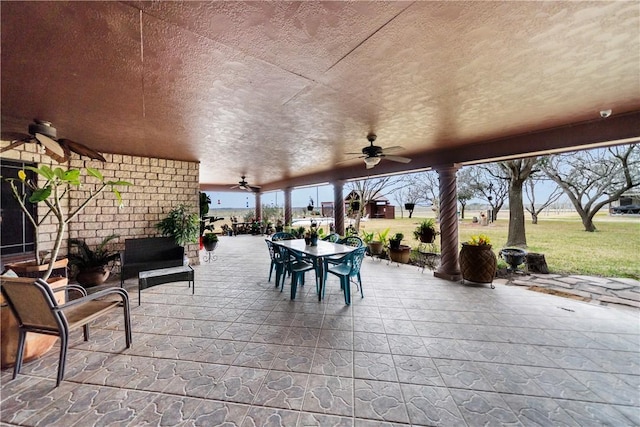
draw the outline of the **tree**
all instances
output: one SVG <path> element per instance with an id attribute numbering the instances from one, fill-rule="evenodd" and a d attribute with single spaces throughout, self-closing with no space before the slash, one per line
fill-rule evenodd
<path id="1" fill-rule="evenodd" d="M 596 213 L 605 205 L 619 199 L 621 195 L 632 188 L 640 186 L 640 148 L 637 144 L 624 145 L 549 156 L 541 165 L 542 169 L 562 190 L 566 194 L 581 218 L 585 231 L 592 232 L 597 231 L 593 219 Z"/>
<path id="2" fill-rule="evenodd" d="M 488 164 L 469 166 L 469 185 L 475 196 L 487 202 L 491 208 L 492 219 L 495 219 L 507 199 L 509 183 L 509 179 L 496 163 L 488 163 Z"/>
<path id="3" fill-rule="evenodd" d="M 506 247 L 527 247 L 524 214 L 524 207 L 522 194 L 523 184 L 531 175 L 537 162 L 537 157 L 529 157 L 531 158 L 516 159 L 502 162 L 498 162 L 498 165 L 507 176 L 509 181 L 508 191 L 509 197 L 509 225 Z"/>
<path id="4" fill-rule="evenodd" d="M 439 219 L 439 208 L 440 204 L 439 195 L 439 185 L 438 176 L 435 171 L 429 171 L 421 173 L 415 175 L 415 181 L 416 189 L 419 199 L 431 203 L 432 209 L 435 213 L 435 217 Z"/>
<path id="5" fill-rule="evenodd" d="M 359 231 L 360 221 L 365 210 L 368 202 L 383 196 L 386 190 L 398 181 L 398 177 L 387 176 L 382 178 L 368 178 L 361 180 L 349 182 L 347 185 L 348 190 L 356 193 L 360 201 L 359 208 L 356 212 L 355 224 L 354 226 L 357 232 Z"/>
<path id="6" fill-rule="evenodd" d="M 410 205 L 407 209 L 409 213 L 409 217 L 411 219 L 415 205 L 419 203 L 423 198 L 423 192 L 419 186 L 415 174 L 408 174 L 403 176 L 402 176 L 398 183 L 401 184 L 393 191 L 394 198 L 400 209 L 402 217 L 404 217 L 404 209 L 405 204 Z"/>
<path id="7" fill-rule="evenodd" d="M 537 176 L 534 174 L 525 182 L 524 189 L 528 204 L 525 205 L 525 209 L 531 214 L 532 222 L 534 225 L 538 223 L 538 216 L 543 210 L 552 205 L 561 197 L 563 193 L 560 187 L 555 186 L 552 192 L 548 195 L 544 201 L 536 206 L 535 187 L 542 182 L 546 180 L 541 176 Z"/>
<path id="8" fill-rule="evenodd" d="M 457 175 L 457 199 L 461 206 L 461 219 L 465 219 L 465 211 L 467 202 L 475 197 L 476 195 L 472 185 L 471 184 L 471 177 L 469 168 L 463 168 Z"/>

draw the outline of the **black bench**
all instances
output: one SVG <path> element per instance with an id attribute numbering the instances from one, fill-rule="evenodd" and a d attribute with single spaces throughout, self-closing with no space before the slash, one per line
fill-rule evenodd
<path id="1" fill-rule="evenodd" d="M 124 280 L 133 277 L 138 277 L 139 272 L 165 268 L 182 266 L 184 257 L 184 248 L 176 244 L 173 238 L 169 237 L 153 237 L 147 238 L 125 239 L 125 250 L 120 254 L 121 258 L 121 288 L 124 284 Z"/>

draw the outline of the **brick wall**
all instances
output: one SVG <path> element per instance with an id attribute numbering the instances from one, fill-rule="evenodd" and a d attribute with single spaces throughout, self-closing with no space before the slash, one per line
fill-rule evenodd
<path id="1" fill-rule="evenodd" d="M 71 191 L 67 200 L 69 212 L 73 212 L 91 191 L 96 191 L 98 180 L 86 175 L 84 168 L 91 167 L 98 169 L 104 176 L 106 180 L 122 180 L 132 182 L 132 186 L 120 187 L 122 199 L 121 208 L 115 195 L 107 188 L 70 222 L 63 244 L 62 255 L 67 252 L 67 238 L 83 238 L 91 248 L 111 233 L 119 234 L 118 245 L 123 248 L 125 238 L 159 236 L 155 226 L 172 208 L 181 203 L 192 205 L 194 212 L 198 212 L 199 198 L 199 163 L 113 154 L 104 154 L 107 163 L 95 161 L 82 160 L 75 156 L 70 160 L 69 168 L 83 168 L 82 179 L 83 183 L 79 189 Z M 51 167 L 64 166 L 51 161 L 47 156 L 41 156 L 31 144 L 24 149 L 12 150 L 1 155 L 8 159 L 16 159 L 50 165 Z M 56 230 L 54 225 L 42 227 L 40 232 L 41 250 L 47 250 L 52 248 Z M 190 244 L 185 249 L 192 264 L 198 264 L 198 244 Z"/>

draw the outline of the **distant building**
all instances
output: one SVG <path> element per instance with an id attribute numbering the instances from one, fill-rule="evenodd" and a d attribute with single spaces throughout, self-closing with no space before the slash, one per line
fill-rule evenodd
<path id="1" fill-rule="evenodd" d="M 389 200 L 386 198 L 381 196 L 368 202 L 365 207 L 364 215 L 371 219 L 395 219 L 395 206 L 390 204 Z M 349 206 L 353 203 L 359 203 L 359 200 L 357 192 L 353 191 L 345 197 L 345 212 L 350 212 Z"/>

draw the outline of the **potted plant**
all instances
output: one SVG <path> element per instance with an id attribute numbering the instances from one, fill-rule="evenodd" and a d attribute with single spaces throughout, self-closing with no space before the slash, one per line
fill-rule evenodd
<path id="1" fill-rule="evenodd" d="M 433 243 L 437 234 L 437 231 L 435 225 L 435 220 L 431 218 L 426 218 L 428 219 L 423 219 L 414 231 L 414 237 L 423 243 Z"/>
<path id="2" fill-rule="evenodd" d="M 197 213 L 191 212 L 191 205 L 180 204 L 173 209 L 169 213 L 163 220 L 156 224 L 156 228 L 160 231 L 162 235 L 174 238 L 177 245 L 184 246 L 190 243 L 196 242 L 199 234 L 199 217 Z"/>
<path id="3" fill-rule="evenodd" d="M 492 246 L 487 235 L 480 234 L 471 237 L 467 242 L 463 242 L 459 258 L 461 272 L 464 280 L 480 283 L 491 283 L 495 277 L 497 265 L 497 260 L 495 255 L 492 250 Z"/>
<path id="4" fill-rule="evenodd" d="M 399 249 L 400 245 L 401 242 L 404 237 L 405 236 L 401 233 L 395 233 L 389 240 L 389 245 L 390 249 Z"/>
<path id="5" fill-rule="evenodd" d="M 406 245 L 401 245 L 401 242 L 404 237 L 403 233 L 396 233 L 393 237 L 389 239 L 389 257 L 393 262 L 402 263 L 408 263 L 410 258 L 411 250 L 410 246 Z"/>
<path id="6" fill-rule="evenodd" d="M 70 248 L 76 249 L 68 254 L 69 264 L 77 269 L 76 281 L 85 287 L 89 287 L 101 285 L 106 281 L 110 274 L 110 269 L 107 268 L 108 264 L 120 257 L 119 251 L 109 250 L 108 245 L 110 241 L 120 237 L 116 234 L 111 234 L 103 239 L 93 251 L 83 239 L 69 239 Z"/>
<path id="7" fill-rule="evenodd" d="M 205 232 L 202 236 L 202 240 L 204 247 L 205 250 L 210 252 L 214 250 L 217 245 L 218 241 L 218 237 L 215 233 L 211 232 Z"/>
<path id="8" fill-rule="evenodd" d="M 317 228 L 312 226 L 309 230 L 305 232 L 304 239 L 305 237 L 305 244 L 313 246 L 317 246 L 318 236 L 318 230 Z"/>
<path id="9" fill-rule="evenodd" d="M 371 240 L 368 244 L 369 251 L 373 255 L 380 255 L 384 252 L 384 248 L 388 243 L 388 234 L 390 230 L 389 227 L 381 232 L 377 232 L 375 240 Z"/>
<path id="10" fill-rule="evenodd" d="M 23 212 L 34 227 L 35 261 L 31 262 L 6 265 L 17 274 L 23 271 L 32 274 L 36 274 L 43 279 L 52 281 L 51 274 L 54 268 L 58 268 L 58 257 L 67 225 L 93 200 L 107 188 L 113 192 L 119 202 L 122 203 L 121 195 L 116 187 L 129 186 L 129 182 L 118 180 L 108 182 L 96 168 L 86 168 L 87 175 L 98 181 L 97 187 L 85 193 L 84 198 L 73 208 L 68 208 L 64 200 L 72 189 L 81 187 L 81 169 L 65 169 L 58 167 L 54 169 L 45 165 L 38 167 L 28 167 L 24 168 L 35 173 L 38 179 L 31 181 L 23 170 L 18 172 L 18 179 L 29 190 L 29 194 L 18 189 L 14 178 L 8 179 L 12 192 Z M 2 310 L 2 345 L 0 355 L 2 368 L 14 365 L 18 334 L 17 322 L 6 305 Z M 47 352 L 52 346 L 57 338 L 39 334 L 28 334 L 23 360 L 28 361 L 38 357 Z M 54 244 L 49 256 L 41 257 L 39 241 L 40 237 L 39 229 L 46 221 L 53 223 L 56 228 Z M 37 219 L 31 214 L 26 201 L 39 205 Z M 49 284 L 53 287 L 65 286 L 67 281 L 66 277 Z M 27 283 L 34 280 L 20 277 L 13 279 L 3 277 L 2 280 L 15 280 Z M 56 298 L 60 304 L 64 302 L 64 293 L 57 293 Z M 66 270 L 67 257 L 63 262 Z"/>

